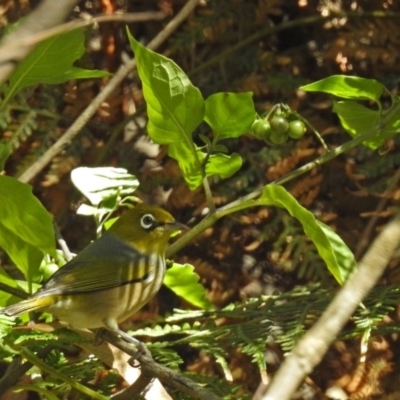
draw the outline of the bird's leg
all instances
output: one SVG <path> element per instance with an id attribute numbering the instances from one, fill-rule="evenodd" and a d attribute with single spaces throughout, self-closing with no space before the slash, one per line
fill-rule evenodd
<path id="1" fill-rule="evenodd" d="M 137 351 L 136 353 L 129 362 L 130 363 L 139 357 L 143 354 L 150 355 L 151 357 L 151 354 L 145 345 L 137 339 L 130 335 L 120 329 L 119 328 L 116 322 L 112 321 L 107 321 L 107 319 L 104 323 L 104 324 L 107 330 L 120 337 L 127 342 L 133 344 L 137 347 Z"/>
<path id="2" fill-rule="evenodd" d="M 96 346 L 97 346 L 101 345 L 104 341 L 102 337 L 102 331 L 106 330 L 104 329 L 106 328 L 98 328 L 93 331 L 95 331 L 95 335 L 93 340 L 93 344 Z"/>

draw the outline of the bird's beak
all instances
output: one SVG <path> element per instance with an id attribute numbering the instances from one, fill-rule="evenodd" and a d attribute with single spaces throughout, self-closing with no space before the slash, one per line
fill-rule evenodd
<path id="1" fill-rule="evenodd" d="M 164 226 L 165 229 L 171 231 L 187 230 L 191 229 L 190 228 L 183 224 L 176 221 L 172 221 L 172 222 L 165 223 Z"/>

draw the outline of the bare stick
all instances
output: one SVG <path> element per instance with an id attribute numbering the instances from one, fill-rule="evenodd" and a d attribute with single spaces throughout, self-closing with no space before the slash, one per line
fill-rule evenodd
<path id="1" fill-rule="evenodd" d="M 0 84 L 6 81 L 16 67 L 18 63 L 26 57 L 33 48 L 34 44 L 24 46 L 20 46 L 21 41 L 45 30 L 53 27 L 59 24 L 65 20 L 78 0 L 43 0 L 35 10 L 31 13 L 22 21 L 21 25 L 5 37 L 0 46 Z"/>
<path id="2" fill-rule="evenodd" d="M 331 344 L 366 295 L 374 286 L 384 271 L 393 254 L 400 242 L 400 213 L 391 222 L 387 224 L 360 262 L 358 268 L 341 289 L 317 322 L 304 336 L 295 347 L 291 354 L 287 357 L 263 395 L 262 400 L 288 400 L 304 379 L 321 360 Z"/>
<path id="3" fill-rule="evenodd" d="M 60 247 L 63 252 L 65 259 L 67 262 L 71 261 L 74 256 L 71 252 L 65 240 L 61 234 L 60 229 L 54 219 L 53 221 L 53 227 L 55 234 L 57 243 L 58 243 Z"/>
<path id="4" fill-rule="evenodd" d="M 2 291 L 10 294 L 17 297 L 24 299 L 26 299 L 29 295 L 25 292 L 20 289 L 13 287 L 10 286 L 1 282 L 0 283 L 0 291 Z"/>
<path id="5" fill-rule="evenodd" d="M 141 373 L 137 380 L 131 385 L 125 389 L 111 396 L 110 400 L 130 400 L 138 397 L 146 388 L 151 382 L 154 378 L 150 375 L 141 372 Z"/>
<path id="6" fill-rule="evenodd" d="M 136 62 L 134 59 L 127 62 L 125 65 L 121 66 L 114 76 L 86 109 L 81 114 L 59 140 L 50 148 L 33 164 L 17 178 L 22 182 L 27 183 L 32 179 L 49 164 L 54 157 L 58 154 L 71 142 L 100 106 L 123 80 L 136 66 Z M 148 48 L 153 50 L 157 48 L 170 36 L 195 8 L 200 0 L 189 0 L 181 10 L 148 45 Z"/>
<path id="7" fill-rule="evenodd" d="M 161 20 L 165 18 L 166 14 L 162 12 L 142 12 L 138 13 L 121 14 L 115 13 L 116 14 L 99 15 L 91 17 L 74 20 L 54 27 L 29 37 L 25 38 L 19 42 L 19 46 L 32 46 L 37 44 L 42 41 L 57 35 L 78 29 L 93 25 L 96 25 L 100 23 L 115 22 L 138 22 L 152 20 Z M 6 46 L 1 46 L 1 57 L 5 58 L 7 54 L 6 52 L 11 51 L 15 48 L 15 43 L 11 43 Z"/>

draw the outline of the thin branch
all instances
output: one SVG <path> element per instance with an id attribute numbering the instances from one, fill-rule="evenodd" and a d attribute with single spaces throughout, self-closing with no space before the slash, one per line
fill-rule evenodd
<path id="1" fill-rule="evenodd" d="M 209 206 L 210 213 L 215 213 L 216 209 L 212 194 L 209 182 L 207 176 L 204 176 L 203 179 L 203 188 L 206 196 L 207 202 L 208 208 Z"/>
<path id="2" fill-rule="evenodd" d="M 118 70 L 99 94 L 81 114 L 59 140 L 50 148 L 33 164 L 17 178 L 22 182 L 27 183 L 32 179 L 50 163 L 53 158 L 57 155 L 72 141 L 101 105 L 120 84 L 123 80 L 136 66 L 136 61 L 134 59 L 129 61 Z M 189 0 L 179 12 L 147 46 L 149 49 L 154 50 L 160 46 L 178 27 L 184 21 L 197 5 L 200 0 Z"/>
<path id="3" fill-rule="evenodd" d="M 264 394 L 261 400 L 285 400 L 289 399 L 304 379 L 321 360 L 331 344 L 364 298 L 377 282 L 384 271 L 400 241 L 400 214 L 398 214 L 381 232 L 361 261 L 356 271 L 339 291 L 333 300 L 314 326 L 308 331 L 295 347 L 291 354 L 287 356 Z"/>
<path id="4" fill-rule="evenodd" d="M 151 382 L 154 379 L 153 376 L 146 374 L 142 371 L 138 379 L 131 385 L 125 389 L 115 394 L 110 397 L 111 400 L 129 400 L 137 398 L 146 388 Z"/>
<path id="5" fill-rule="evenodd" d="M 151 376 L 160 380 L 164 384 L 173 387 L 190 396 L 191 399 L 204 400 L 222 400 L 217 396 L 201 385 L 182 375 L 182 373 L 176 372 L 168 368 L 157 363 L 149 356 L 142 354 L 137 359 L 140 363 L 142 373 L 147 376 Z M 135 358 L 137 355 L 137 350 L 129 344 L 123 340 L 115 337 L 112 333 L 104 329 L 101 333 L 102 338 L 127 354 Z"/>
<path id="6" fill-rule="evenodd" d="M 167 16 L 164 12 L 158 11 L 160 12 L 145 12 L 122 14 L 117 14 L 119 13 L 112 14 L 92 16 L 89 17 L 71 21 L 54 27 L 29 37 L 24 38 L 23 40 L 19 42 L 19 46 L 27 46 L 29 47 L 37 44 L 44 40 L 51 38 L 51 37 L 78 29 L 103 23 L 114 22 L 139 22 L 151 20 L 162 20 Z M 11 43 L 8 46 L 1 47 L 1 51 L 7 52 L 12 50 L 16 45 Z M 6 53 L 1 56 L 5 57 Z"/>
<path id="7" fill-rule="evenodd" d="M 71 252 L 68 246 L 68 245 L 63 237 L 57 224 L 54 219 L 53 221 L 53 226 L 57 243 L 58 243 L 64 255 L 67 262 L 71 261 L 74 256 Z"/>
<path id="8" fill-rule="evenodd" d="M 2 291 L 10 294 L 17 297 L 24 299 L 28 298 L 29 296 L 27 293 L 20 289 L 9 286 L 1 282 L 0 283 L 0 291 Z"/>
<path id="9" fill-rule="evenodd" d="M 68 16 L 78 0 L 43 0 L 27 17 L 22 20 L 20 25 L 16 28 L 2 40 L 0 47 L 0 84 L 4 83 L 12 73 L 20 61 L 24 59 L 30 52 L 33 48 L 34 44 L 23 46 L 20 45 L 24 40 L 47 29 L 51 28 L 63 22 Z"/>
<path id="10" fill-rule="evenodd" d="M 385 115 L 379 125 L 360 135 L 314 160 L 270 183 L 273 184 L 282 185 L 314 169 L 359 145 L 368 139 L 376 135 L 377 131 L 382 130 L 391 122 L 394 116 L 400 114 L 400 103 L 396 103 Z M 175 242 L 168 248 L 166 254 L 167 258 L 171 258 L 174 254 L 184 247 L 195 238 L 207 229 L 213 225 L 216 221 L 225 216 L 252 206 L 251 201 L 258 198 L 263 193 L 263 187 L 250 193 L 216 210 L 215 213 L 209 213 L 203 220 Z"/>

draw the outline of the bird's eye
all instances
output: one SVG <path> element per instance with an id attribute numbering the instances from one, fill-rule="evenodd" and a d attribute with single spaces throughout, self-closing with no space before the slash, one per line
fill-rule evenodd
<path id="1" fill-rule="evenodd" d="M 144 229 L 149 229 L 152 227 L 155 220 L 153 216 L 154 215 L 148 214 L 144 214 L 140 221 L 141 225 Z"/>

